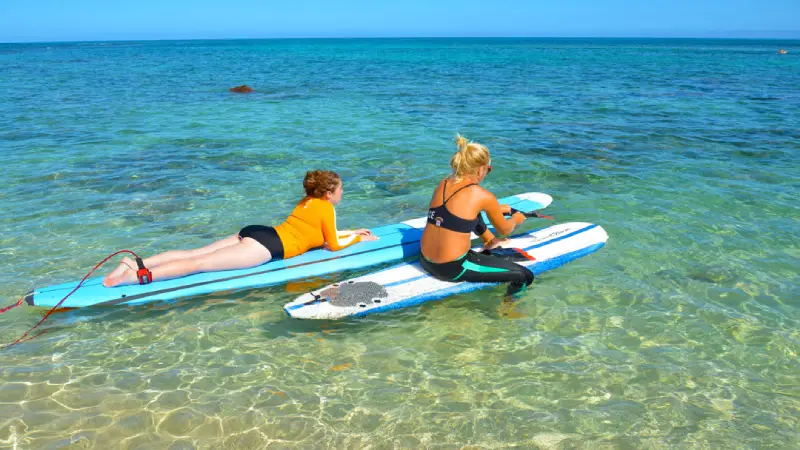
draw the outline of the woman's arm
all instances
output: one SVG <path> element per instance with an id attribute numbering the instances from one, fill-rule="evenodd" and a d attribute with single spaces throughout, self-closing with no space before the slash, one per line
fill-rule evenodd
<path id="1" fill-rule="evenodd" d="M 496 198 L 492 193 L 486 191 L 481 201 L 482 210 L 486 212 L 488 218 L 499 234 L 506 235 L 512 233 L 516 226 L 522 224 L 525 220 L 525 216 L 520 213 L 516 213 L 507 220 L 503 214 L 504 206 L 508 205 L 500 205 Z"/>
<path id="2" fill-rule="evenodd" d="M 340 235 L 344 232 L 336 230 L 336 216 L 335 209 L 332 204 L 329 203 L 330 208 L 325 211 L 322 218 L 322 232 L 328 248 L 333 251 L 337 251 L 361 241 L 361 236 L 352 232 L 347 238 Z"/>

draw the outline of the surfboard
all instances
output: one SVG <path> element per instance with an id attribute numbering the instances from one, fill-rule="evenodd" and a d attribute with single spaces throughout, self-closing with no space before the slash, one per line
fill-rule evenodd
<path id="1" fill-rule="evenodd" d="M 336 283 L 300 296 L 283 307 L 290 317 L 301 319 L 335 319 L 352 316 L 361 316 L 411 306 L 461 293 L 469 292 L 497 284 L 491 283 L 448 282 L 436 279 L 422 269 L 416 260 L 364 276 Z M 589 223 L 574 222 L 561 224 L 515 236 L 504 246 L 507 254 L 511 250 L 516 257 L 514 261 L 529 268 L 537 275 L 592 253 L 603 247 L 609 238 L 603 227 Z M 474 247 L 474 251 L 480 251 L 482 247 Z"/>
<path id="2" fill-rule="evenodd" d="M 398 223 L 372 228 L 373 234 L 380 236 L 380 240 L 358 243 L 338 252 L 316 249 L 290 259 L 271 261 L 259 266 L 245 269 L 196 274 L 172 280 L 159 281 L 144 285 L 135 285 L 107 288 L 102 285 L 102 277 L 90 278 L 62 304 L 63 309 L 92 306 L 129 305 L 157 301 L 164 301 L 227 290 L 249 289 L 284 283 L 289 281 L 405 259 L 419 254 L 420 240 L 427 218 L 422 217 Z M 33 290 L 25 296 L 26 304 L 34 306 L 54 306 L 77 286 L 79 282 L 71 282 Z M 552 197 L 542 193 L 529 192 L 499 199 L 499 201 L 523 212 L 531 212 L 545 208 L 552 202 Z"/>

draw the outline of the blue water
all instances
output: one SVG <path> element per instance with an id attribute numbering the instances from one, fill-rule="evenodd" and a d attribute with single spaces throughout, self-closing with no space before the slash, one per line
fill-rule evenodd
<path id="1" fill-rule="evenodd" d="M 70 311 L 54 315 L 42 326 L 46 333 L 0 355 L 0 448 L 284 448 L 416 448 L 795 448 L 800 441 L 800 291 L 798 230 L 800 171 L 800 41 L 552 39 L 390 39 L 0 44 L 0 155 L 0 307 L 14 302 L 32 288 L 79 279 L 110 252 L 126 247 L 142 254 L 201 246 L 251 223 L 279 224 L 300 196 L 303 173 L 311 168 L 336 169 L 344 179 L 345 198 L 337 211 L 341 228 L 381 225 L 424 215 L 434 185 L 448 172 L 456 132 L 490 147 L 495 168 L 484 184 L 500 197 L 526 191 L 548 192 L 556 199 L 548 211 L 560 221 L 588 221 L 604 226 L 611 238 L 601 251 L 543 276 L 514 304 L 501 303 L 503 288 L 461 295 L 436 303 L 357 320 L 310 323 L 286 319 L 280 307 L 305 291 L 366 270 L 246 292 L 225 292 L 167 304 Z M 43 310 L 24 306 L 0 315 L 0 343 L 11 342 L 42 318 Z M 257 92 L 233 95 L 228 88 L 245 83 Z M 546 222 L 528 221 L 524 229 L 543 227 Z"/>

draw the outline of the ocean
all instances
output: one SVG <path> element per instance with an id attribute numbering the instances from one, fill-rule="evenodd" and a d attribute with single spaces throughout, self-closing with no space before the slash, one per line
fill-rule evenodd
<path id="1" fill-rule="evenodd" d="M 343 178 L 345 194 L 337 210 L 340 228 L 374 227 L 424 215 L 435 184 L 449 174 L 456 132 L 489 147 L 494 169 L 483 185 L 499 197 L 527 191 L 548 192 L 555 200 L 547 210 L 558 222 L 585 221 L 603 226 L 611 238 L 602 250 L 542 276 L 514 303 L 502 302 L 503 286 L 406 309 L 347 321 L 310 322 L 287 319 L 281 306 L 308 290 L 384 266 L 243 292 L 227 292 L 135 307 L 92 308 L 55 313 L 41 327 L 46 333 L 0 353 L 0 449 L 111 448 L 533 448 L 550 449 L 685 448 L 796 448 L 800 443 L 800 205 L 800 41 L 666 39 L 311 39 L 0 44 L 0 155 L 0 308 L 15 302 L 31 289 L 79 279 L 110 253 L 125 248 L 146 256 L 171 249 L 200 247 L 252 223 L 274 225 L 282 221 L 302 195 L 302 177 L 308 169 L 336 170 Z M 23 306 L 0 315 L 0 345 L 12 342 L 42 318 L 45 309 Z M 548 222 L 529 219 L 520 230 L 543 228 Z M 233 94 L 228 89 L 245 83 L 256 92 Z"/>

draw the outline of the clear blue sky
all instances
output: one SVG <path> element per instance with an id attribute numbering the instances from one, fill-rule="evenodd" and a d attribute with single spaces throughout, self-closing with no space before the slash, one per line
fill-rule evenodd
<path id="1" fill-rule="evenodd" d="M 749 37 L 800 38 L 800 0 L 276 0 L 0 0 L 0 42 L 108 40 L 228 38 L 500 36 L 649 37 Z"/>

